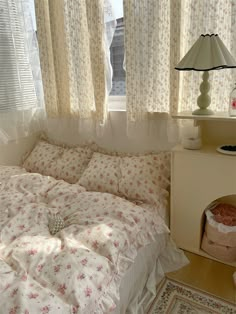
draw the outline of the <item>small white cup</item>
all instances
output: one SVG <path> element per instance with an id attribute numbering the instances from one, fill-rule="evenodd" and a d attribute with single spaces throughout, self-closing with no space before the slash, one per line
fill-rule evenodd
<path id="1" fill-rule="evenodd" d="M 182 141 L 182 146 L 187 149 L 191 149 L 195 150 L 196 149 L 200 149 L 202 145 L 201 139 L 199 138 L 193 138 L 189 137 L 191 138 L 183 138 Z"/>

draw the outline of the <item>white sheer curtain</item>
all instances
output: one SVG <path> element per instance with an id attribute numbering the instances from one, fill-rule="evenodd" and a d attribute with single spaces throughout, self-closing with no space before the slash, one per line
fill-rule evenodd
<path id="1" fill-rule="evenodd" d="M 38 51 L 37 41 L 33 24 L 32 13 L 30 4 L 30 0 L 0 0 L 0 69 L 1 67 L 0 76 L 0 143 L 7 143 L 12 140 L 27 136 L 32 133 L 41 129 L 41 125 L 40 120 L 43 116 L 44 110 L 44 104 L 42 83 Z"/>
<path id="2" fill-rule="evenodd" d="M 151 112 L 173 113 L 184 110 L 192 110 L 196 108 L 196 100 L 199 93 L 199 86 L 201 79 L 201 72 L 179 72 L 174 69 L 176 65 L 202 33 L 217 33 L 232 54 L 236 57 L 236 2 L 231 0 L 202 0 L 198 1 L 192 0 L 124 0 L 125 38 L 126 68 L 126 80 L 127 118 L 130 126 L 138 121 L 148 119 Z M 216 111 L 222 111 L 227 110 L 230 90 L 236 78 L 236 70 L 211 71 L 210 80 L 212 84 L 211 93 L 212 102 L 211 108 Z"/>

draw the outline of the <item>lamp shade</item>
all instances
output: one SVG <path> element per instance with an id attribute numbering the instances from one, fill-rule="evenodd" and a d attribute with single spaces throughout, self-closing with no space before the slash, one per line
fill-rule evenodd
<path id="1" fill-rule="evenodd" d="M 204 35 L 202 34 L 183 58 L 178 64 L 175 68 L 176 70 L 189 71 L 187 70 L 204 71 L 215 70 L 219 69 L 230 68 L 236 68 L 236 61 L 234 57 L 230 53 L 221 40 L 217 34 L 208 34 Z"/>

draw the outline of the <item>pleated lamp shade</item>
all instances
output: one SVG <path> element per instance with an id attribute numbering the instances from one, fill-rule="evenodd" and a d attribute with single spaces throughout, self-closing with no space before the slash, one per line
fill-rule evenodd
<path id="1" fill-rule="evenodd" d="M 236 67 L 236 61 L 234 57 L 233 57 L 217 34 L 205 35 L 201 35 L 197 41 L 196 41 L 192 47 L 174 69 L 180 70 L 187 71 L 185 70 L 205 71 L 221 69 L 226 68 L 232 68 Z"/>
<path id="2" fill-rule="evenodd" d="M 214 113 L 213 111 L 207 108 L 210 104 L 211 99 L 208 93 L 210 86 L 208 79 L 209 76 L 208 71 L 212 70 L 216 70 L 228 68 L 236 68 L 236 61 L 217 34 L 208 34 L 204 35 L 202 34 L 187 53 L 174 69 L 182 71 L 188 71 L 192 70 L 197 71 L 204 71 L 203 76 L 203 81 L 200 86 L 201 95 L 198 98 L 197 103 L 200 109 L 195 110 L 192 114 L 203 115 L 210 115 Z"/>

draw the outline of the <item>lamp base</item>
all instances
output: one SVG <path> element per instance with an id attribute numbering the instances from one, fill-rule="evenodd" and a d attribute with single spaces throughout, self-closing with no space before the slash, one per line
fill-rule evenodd
<path id="1" fill-rule="evenodd" d="M 214 115 L 214 111 L 210 110 L 212 109 L 206 109 L 208 108 L 203 109 L 199 108 L 201 109 L 197 109 L 191 113 L 194 115 Z"/>
<path id="2" fill-rule="evenodd" d="M 204 71 L 202 77 L 202 81 L 200 85 L 200 90 L 201 94 L 198 96 L 197 101 L 197 102 L 199 109 L 196 110 L 191 114 L 196 115 L 212 115 L 215 113 L 210 109 L 207 108 L 209 107 L 211 102 L 211 98 L 208 94 L 208 93 L 210 89 L 210 85 L 208 79 L 209 79 L 209 75 L 208 71 Z"/>

